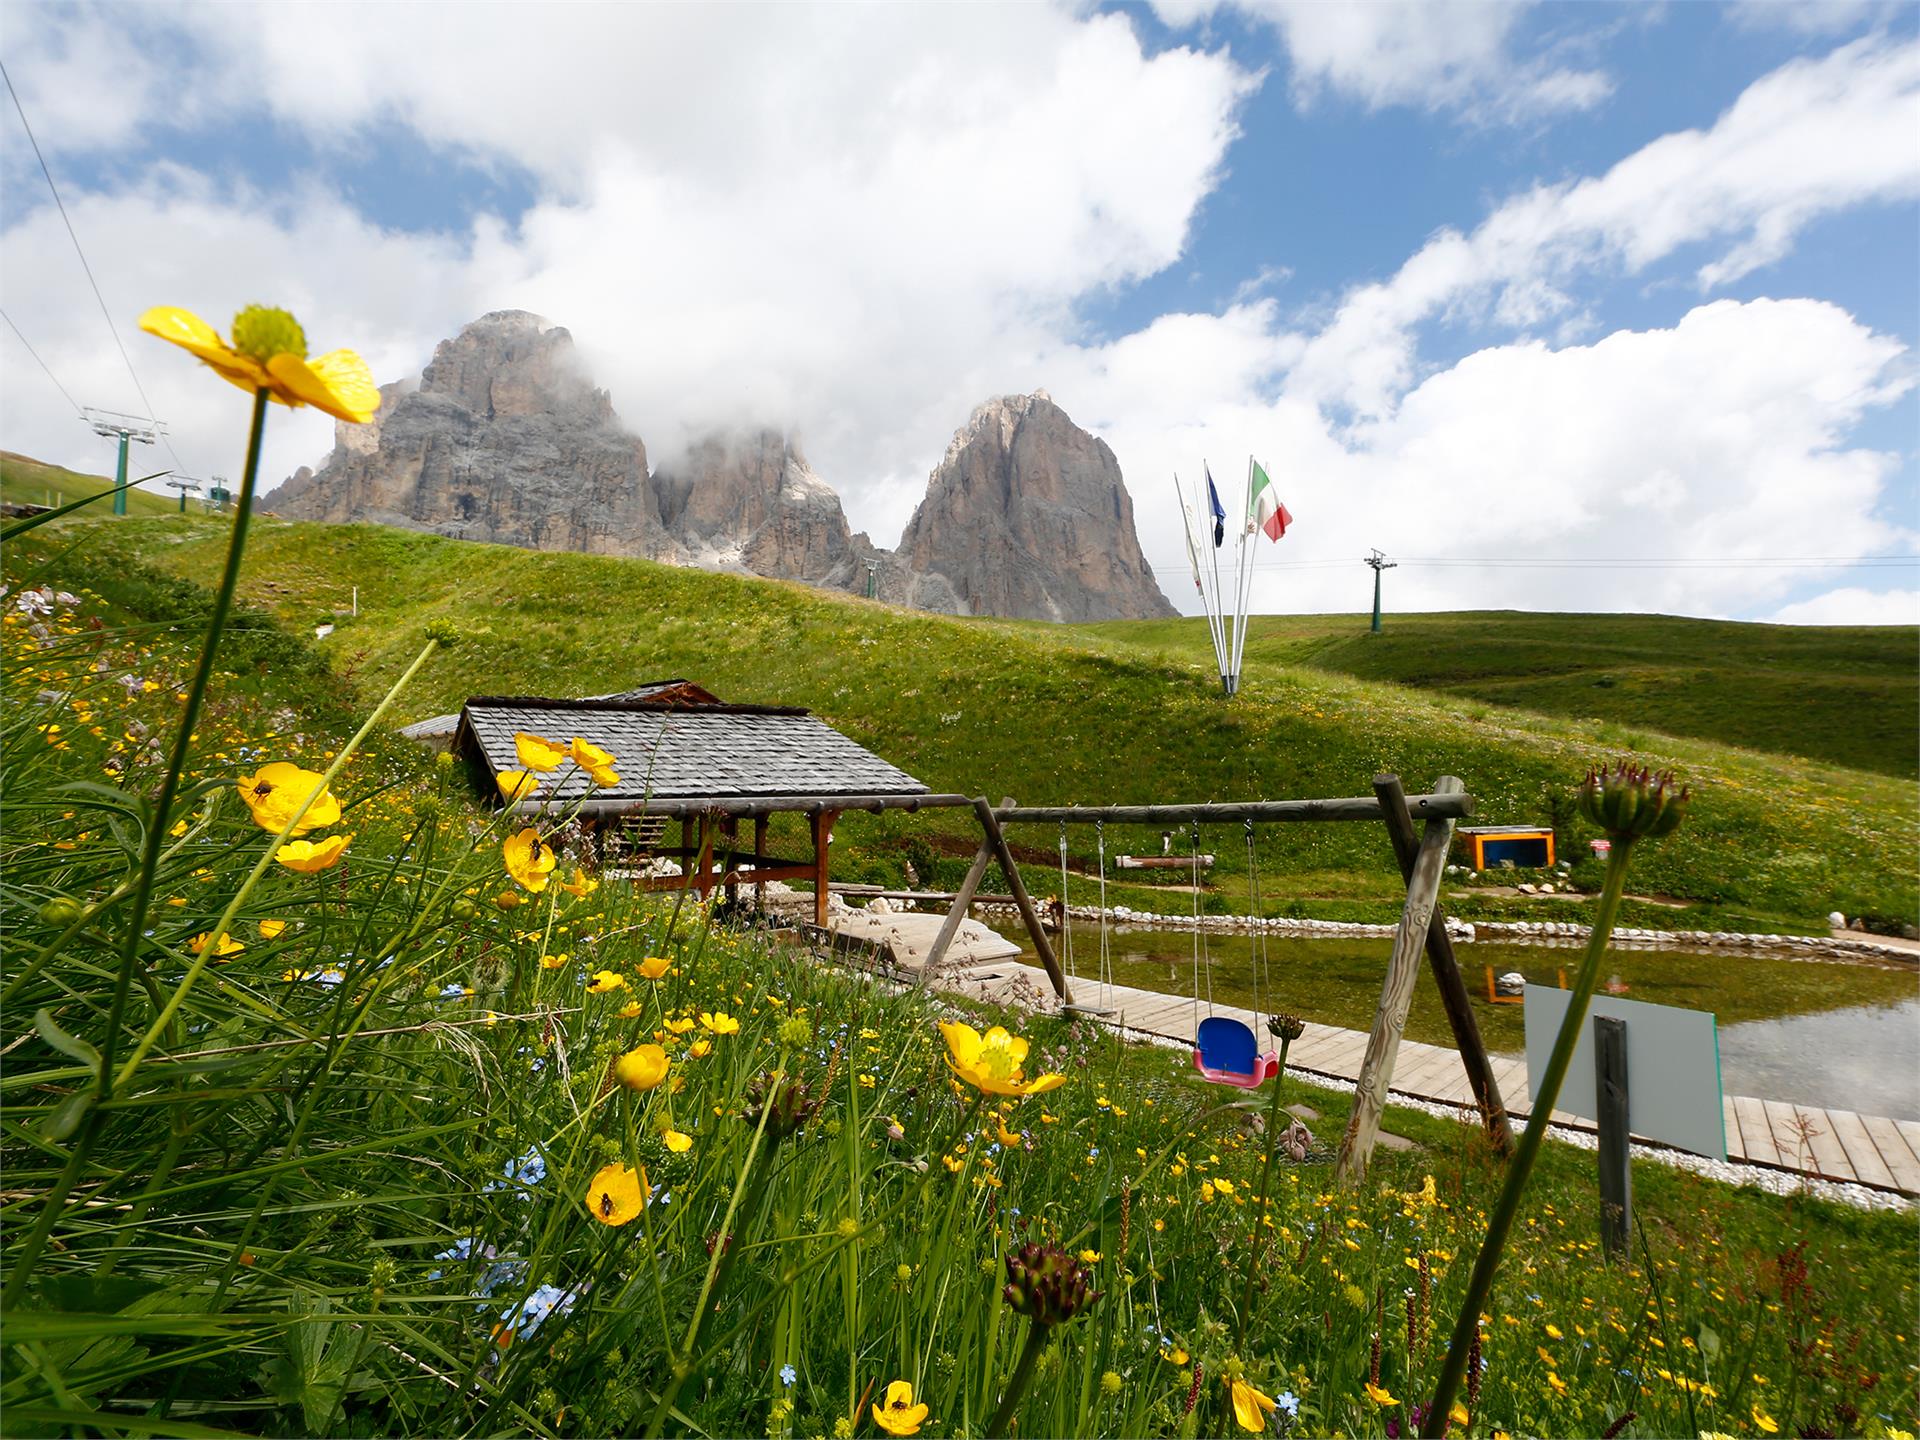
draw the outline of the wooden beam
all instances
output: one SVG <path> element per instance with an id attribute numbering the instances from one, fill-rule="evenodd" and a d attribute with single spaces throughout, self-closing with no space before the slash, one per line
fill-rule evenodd
<path id="1" fill-rule="evenodd" d="M 829 903 L 830 849 L 832 826 L 838 812 L 823 810 L 812 814 L 811 823 L 814 853 L 815 907 L 815 922 L 822 930 L 828 927 Z"/>
<path id="2" fill-rule="evenodd" d="M 1429 967 L 1439 989 L 1457 1047 L 1490 1139 L 1501 1154 L 1511 1152 L 1512 1134 L 1500 1090 L 1446 929 L 1444 909 L 1436 900 L 1425 942 Z M 1404 881 L 1410 883 L 1419 843 L 1408 813 L 1399 776 L 1384 773 L 1373 780 L 1385 823 Z"/>
<path id="3" fill-rule="evenodd" d="M 1378 1132 L 1418 968 L 1435 907 L 1447 852 L 1451 842 L 1455 820 L 1448 817 L 1427 820 L 1408 885 L 1407 900 L 1394 942 L 1380 1003 L 1356 1084 L 1354 1107 L 1336 1163 L 1336 1182 L 1352 1187 L 1364 1177 Z M 1441 777 L 1435 791 L 1443 795 L 1463 792 L 1463 784 L 1455 777 Z"/>
<path id="4" fill-rule="evenodd" d="M 1367 797 L 1247 802 L 1243 803 L 1065 807 L 1000 807 L 995 811 L 1000 822 L 1092 823 L 1152 825 L 1170 823 L 1240 823 L 1250 819 L 1262 823 L 1321 821 L 1380 821 L 1383 806 L 1376 796 Z M 1406 797 L 1406 808 L 1412 819 L 1462 819 L 1474 814 L 1474 800 L 1462 790 Z"/>
<path id="5" fill-rule="evenodd" d="M 974 809 L 999 862 L 1036 950 L 1063 1005 L 1074 1004 L 1070 989 L 1006 841 L 994 809 L 982 796 L 974 801 Z M 1011 798 L 1003 801 L 1003 808 L 1012 810 Z"/>
<path id="6" fill-rule="evenodd" d="M 917 979 L 918 988 L 925 989 L 931 977 L 941 962 L 967 912 L 994 852 L 991 839 L 985 835 L 959 890 L 955 894 L 950 908 L 919 972 Z"/>

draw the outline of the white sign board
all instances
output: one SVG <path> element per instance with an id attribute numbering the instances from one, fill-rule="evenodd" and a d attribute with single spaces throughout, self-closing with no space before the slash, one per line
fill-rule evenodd
<path id="1" fill-rule="evenodd" d="M 1597 994 L 1593 996 L 1555 1109 L 1598 1122 L 1592 1019 L 1598 1016 L 1620 1019 L 1626 1027 L 1629 1127 L 1633 1135 L 1717 1159 L 1725 1160 L 1724 1118 L 1716 1021 L 1714 1014 Z M 1530 1094 L 1543 1076 L 1571 997 L 1571 991 L 1529 984 L 1525 990 L 1525 1032 Z"/>

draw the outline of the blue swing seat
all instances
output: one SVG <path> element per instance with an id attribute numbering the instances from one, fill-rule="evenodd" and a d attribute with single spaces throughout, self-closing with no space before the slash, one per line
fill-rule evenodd
<path id="1" fill-rule="evenodd" d="M 1199 1024 L 1193 1056 L 1195 1067 L 1207 1081 L 1251 1089 L 1256 1088 L 1278 1073 L 1280 1058 L 1277 1051 L 1260 1054 L 1254 1031 L 1238 1020 L 1215 1016 L 1204 1020 Z"/>

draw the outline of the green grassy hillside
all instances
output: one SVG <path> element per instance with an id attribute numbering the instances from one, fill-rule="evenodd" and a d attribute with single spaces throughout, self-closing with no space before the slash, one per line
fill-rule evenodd
<path id="1" fill-rule="evenodd" d="M 1919 772 L 1920 626 L 1798 627 L 1637 615 L 1459 612 L 1392 616 L 1380 635 L 1369 634 L 1366 616 L 1255 617 L 1245 650 L 1248 684 L 1256 686 L 1273 667 L 1305 666 L 1364 679 L 1389 681 L 1504 706 L 1731 744 L 1912 778 Z M 1106 637 L 1211 664 L 1204 621 L 1117 622 L 1088 628 Z"/>
<path id="2" fill-rule="evenodd" d="M 107 477 L 76 472 L 7 451 L 0 451 L 0 498 L 9 503 L 57 506 L 111 489 L 113 482 Z M 128 511 L 131 516 L 151 516 L 177 511 L 177 499 L 139 489 L 128 491 Z M 100 510 L 111 514 L 111 501 L 101 501 Z M 132 469 L 129 478 L 145 473 L 149 470 Z"/>
<path id="3" fill-rule="evenodd" d="M 482 546 L 373 526 L 326 527 L 267 519 L 257 523 L 242 586 L 247 597 L 293 627 L 340 622 L 325 646 L 337 672 L 364 695 L 377 693 L 417 649 L 429 619 L 453 619 L 470 637 L 414 684 L 403 719 L 455 708 L 468 693 L 589 694 L 668 674 L 691 676 L 729 700 L 804 704 L 937 789 L 1016 796 L 1024 802 L 1110 802 L 1365 794 L 1374 772 L 1396 769 L 1416 791 L 1444 773 L 1463 777 L 1488 821 L 1543 821 L 1559 813 L 1568 846 L 1583 849 L 1590 832 L 1570 814 L 1572 790 L 1590 760 L 1624 751 L 1678 770 L 1701 791 L 1692 819 L 1676 839 L 1646 849 L 1634 886 L 1718 907 L 1719 919 L 1819 928 L 1828 909 L 1911 917 L 1920 888 L 1912 785 L 1881 775 L 1689 740 L 1619 733 L 1619 726 L 1539 716 L 1262 658 L 1258 685 L 1225 703 L 1201 666 L 1169 651 L 1082 629 L 930 616 L 793 584 L 744 579 L 621 559 Z M 1294 825 L 1261 832 L 1261 863 L 1269 906 L 1352 901 L 1349 913 L 1389 914 L 1399 885 L 1383 836 L 1370 825 Z M 226 526 L 191 517 L 108 526 L 84 552 L 95 579 L 111 584 L 135 558 L 202 581 L 214 574 Z M 946 824 L 958 849 L 963 820 L 896 817 L 846 819 L 839 838 L 879 856 Z M 1222 889 L 1233 893 L 1239 835 L 1205 837 L 1222 858 Z M 1157 835 L 1114 833 L 1110 849 L 1158 847 Z M 1031 831 L 1014 836 L 1046 857 L 1056 837 Z M 340 616 L 357 584 L 362 611 L 356 622 Z"/>

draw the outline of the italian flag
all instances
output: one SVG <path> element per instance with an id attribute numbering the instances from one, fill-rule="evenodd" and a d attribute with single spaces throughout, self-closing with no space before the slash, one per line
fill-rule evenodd
<path id="1" fill-rule="evenodd" d="M 1250 518 L 1252 523 L 1265 533 L 1271 540 L 1277 541 L 1283 537 L 1293 518 L 1278 497 L 1277 490 L 1260 464 L 1253 461 L 1251 475 Z"/>

